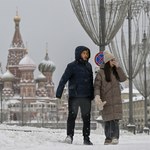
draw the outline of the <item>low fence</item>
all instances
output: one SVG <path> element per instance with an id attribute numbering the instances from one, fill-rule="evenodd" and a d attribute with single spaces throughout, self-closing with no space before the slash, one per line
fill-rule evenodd
<path id="1" fill-rule="evenodd" d="M 30 112 L 19 113 L 9 112 L 3 112 L 2 116 L 0 113 L 0 117 L 1 123 L 4 123 L 10 125 L 28 126 L 41 127 L 56 129 L 66 129 L 67 118 L 64 120 L 60 120 L 60 118 L 56 116 L 50 117 L 52 116 L 46 116 L 45 113 L 44 113 L 40 115 L 36 115 L 33 117 L 34 116 L 30 114 Z M 82 119 L 81 118 L 77 118 L 75 126 L 75 129 L 82 129 L 83 125 Z M 95 121 L 91 121 L 91 129 L 94 130 L 97 128 L 97 122 Z"/>
<path id="2" fill-rule="evenodd" d="M 4 122 L 8 125 L 16 125 L 23 126 L 21 125 L 25 126 L 40 127 L 48 128 L 55 129 L 66 129 L 67 125 L 66 122 L 57 122 L 59 123 L 55 122 L 43 123 L 26 123 L 22 124 L 18 122 L 14 122 L 10 123 Z M 83 123 L 81 122 L 76 122 L 75 127 L 76 130 L 81 130 L 83 127 Z M 95 122 L 91 122 L 91 128 L 92 130 L 96 130 L 97 128 L 97 123 Z"/>

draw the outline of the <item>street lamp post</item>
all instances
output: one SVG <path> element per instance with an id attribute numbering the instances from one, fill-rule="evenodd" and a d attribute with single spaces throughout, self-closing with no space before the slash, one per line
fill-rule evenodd
<path id="1" fill-rule="evenodd" d="M 42 104 L 42 128 L 44 124 L 44 109 L 43 111 L 44 104 Z"/>
<path id="2" fill-rule="evenodd" d="M 57 130 L 58 128 L 58 98 L 57 101 L 57 105 L 56 109 L 57 117 L 56 115 L 57 119 L 56 117 L 57 125 Z"/>
<path id="3" fill-rule="evenodd" d="M 133 95 L 133 91 L 132 87 L 133 89 L 132 76 L 133 73 L 132 70 L 133 72 L 132 67 L 132 46 L 131 39 L 132 39 L 131 35 L 132 37 L 131 32 L 131 27 L 132 25 L 131 20 L 132 18 L 131 7 L 130 5 L 128 12 L 128 20 L 129 36 L 129 57 L 128 55 L 129 59 L 129 119 L 128 130 L 134 133 L 135 135 L 135 126 L 133 120 L 133 97 L 132 99 Z"/>
<path id="4" fill-rule="evenodd" d="M 0 89 L 0 93 L 1 103 L 1 124 L 3 121 L 3 113 L 2 108 L 3 110 L 2 103 L 2 89 Z"/>
<path id="5" fill-rule="evenodd" d="M 22 98 L 21 103 L 22 101 L 21 105 L 22 103 L 22 111 L 21 109 L 22 117 L 22 127 L 24 125 L 23 122 L 23 95 Z"/>
<path id="6" fill-rule="evenodd" d="M 0 82 L 0 92 L 1 104 L 1 123 L 3 123 L 3 112 L 2 99 L 3 101 L 2 97 L 2 93 L 3 85 L 1 81 Z"/>
<path id="7" fill-rule="evenodd" d="M 147 65 L 146 67 L 146 62 L 145 60 L 144 67 L 144 84 L 145 94 L 144 98 L 145 96 L 144 110 L 145 120 L 145 124 L 144 131 L 149 134 L 150 130 L 149 132 L 148 124 L 148 120 L 147 109 L 147 94 L 148 96 L 147 91 L 147 73 L 146 75 L 147 71 L 147 67 L 146 69 Z"/>

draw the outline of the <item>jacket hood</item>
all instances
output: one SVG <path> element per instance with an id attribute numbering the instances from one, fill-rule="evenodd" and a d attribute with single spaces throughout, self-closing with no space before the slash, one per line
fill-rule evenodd
<path id="1" fill-rule="evenodd" d="M 89 56 L 88 60 L 90 58 L 91 52 L 90 54 L 90 49 L 84 46 L 78 46 L 77 48 L 76 46 L 75 53 L 75 60 L 81 60 L 82 58 L 81 59 L 81 54 L 84 50 L 88 50 L 89 52 Z"/>

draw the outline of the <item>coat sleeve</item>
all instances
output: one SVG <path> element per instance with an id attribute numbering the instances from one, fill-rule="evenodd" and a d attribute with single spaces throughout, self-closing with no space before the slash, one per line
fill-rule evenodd
<path id="1" fill-rule="evenodd" d="M 57 98 L 61 98 L 65 85 L 69 79 L 72 75 L 72 67 L 68 64 L 59 82 L 56 92 L 56 96 Z"/>
<path id="2" fill-rule="evenodd" d="M 91 91 L 92 95 L 91 93 L 91 98 L 93 101 L 94 97 L 94 92 L 93 79 L 93 72 L 91 64 L 90 63 L 90 67 L 91 77 L 91 84 L 90 82 L 91 86 L 92 93 Z"/>
<path id="3" fill-rule="evenodd" d="M 94 96 L 99 95 L 101 98 L 100 92 L 102 80 L 101 76 L 100 71 L 99 71 L 96 76 L 94 82 Z"/>
<path id="4" fill-rule="evenodd" d="M 119 68 L 116 68 L 116 70 L 118 74 L 119 80 L 121 82 L 125 82 L 123 81 L 127 80 L 127 77 L 121 67 L 117 67 Z"/>

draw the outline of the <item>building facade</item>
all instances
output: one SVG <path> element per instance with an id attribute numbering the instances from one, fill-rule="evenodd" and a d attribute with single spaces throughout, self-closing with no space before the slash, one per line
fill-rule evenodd
<path id="1" fill-rule="evenodd" d="M 137 90 L 133 89 L 133 122 L 135 126 L 136 131 L 139 132 L 143 132 L 144 128 L 147 127 L 145 128 L 150 128 L 150 99 L 148 98 L 147 106 L 145 106 L 145 101 L 144 97 L 140 95 L 140 94 Z M 121 126 L 123 129 L 127 129 L 127 127 L 129 123 L 129 89 L 127 88 L 122 91 L 123 108 L 123 119 L 121 121 Z M 145 107 L 148 107 L 146 108 L 147 110 L 147 118 L 148 124 L 146 127 L 145 122 Z"/>
<path id="2" fill-rule="evenodd" d="M 56 120 L 57 102 L 56 97 L 55 99 L 54 84 L 52 78 L 54 72 L 56 68 L 54 63 L 50 60 L 48 54 L 48 50 L 46 50 L 46 54 L 44 59 L 38 66 L 39 71 L 39 75 L 35 79 L 34 72 L 37 67 L 35 63 L 30 57 L 27 50 L 24 45 L 20 31 L 19 22 L 20 24 L 21 19 L 18 14 L 14 17 L 15 29 L 14 35 L 13 37 L 10 48 L 9 47 L 6 68 L 6 72 L 1 72 L 0 76 L 1 96 L 1 122 L 6 121 L 10 121 L 30 122 L 34 120 L 40 120 L 45 118 L 47 120 Z"/>

